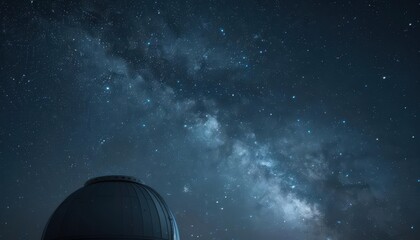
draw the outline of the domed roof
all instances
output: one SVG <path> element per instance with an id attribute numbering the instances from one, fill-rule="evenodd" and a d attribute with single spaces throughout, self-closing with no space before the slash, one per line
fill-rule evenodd
<path id="1" fill-rule="evenodd" d="M 86 182 L 85 186 L 81 188 L 69 196 L 56 210 L 51 217 L 44 230 L 42 240 L 92 240 L 101 239 L 114 240 L 119 239 L 142 240 L 179 240 L 179 235 L 176 222 L 171 212 L 162 198 L 155 190 L 143 184 L 135 178 L 123 176 L 106 176 L 92 179 Z"/>

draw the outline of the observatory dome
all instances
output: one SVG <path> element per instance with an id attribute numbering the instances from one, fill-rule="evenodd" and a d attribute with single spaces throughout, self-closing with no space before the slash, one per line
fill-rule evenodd
<path id="1" fill-rule="evenodd" d="M 177 225 L 174 217 L 163 199 L 155 190 L 132 177 L 120 176 L 105 176 L 92 179 L 86 182 L 84 186 L 66 198 L 60 206 L 55 211 L 50 218 L 44 230 L 42 240 L 95 240 L 99 239 L 116 240 L 128 239 L 133 240 L 179 240 L 179 235 Z"/>

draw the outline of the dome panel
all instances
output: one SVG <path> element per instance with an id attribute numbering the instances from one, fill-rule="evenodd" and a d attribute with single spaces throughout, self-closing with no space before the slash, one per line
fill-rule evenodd
<path id="1" fill-rule="evenodd" d="M 139 239 L 179 240 L 179 235 L 175 220 L 172 214 L 163 199 L 156 191 L 133 178 L 122 176 L 108 176 L 90 180 L 83 187 L 72 194 L 58 207 L 51 217 L 44 231 L 42 240 L 55 240 L 64 239 L 68 240 L 79 239 Z"/>

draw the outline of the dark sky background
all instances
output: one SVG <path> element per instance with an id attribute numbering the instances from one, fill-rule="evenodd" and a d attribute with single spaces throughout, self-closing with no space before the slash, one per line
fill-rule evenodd
<path id="1" fill-rule="evenodd" d="M 0 239 L 40 239 L 46 221 L 61 201 L 91 178 L 99 175 L 118 174 L 131 175 L 141 179 L 163 195 L 177 218 L 182 239 L 230 240 L 279 239 L 324 239 L 337 240 L 364 239 L 420 239 L 420 129 L 419 125 L 420 97 L 420 1 L 151 1 L 1 1 L 0 134 Z"/>

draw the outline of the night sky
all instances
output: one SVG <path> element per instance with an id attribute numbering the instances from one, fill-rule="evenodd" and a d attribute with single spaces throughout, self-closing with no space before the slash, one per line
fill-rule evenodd
<path id="1" fill-rule="evenodd" d="M 184 240 L 326 239 L 335 240 L 366 239 L 419 239 L 420 233 L 420 1 L 414 1 L 181 1 L 26 1 L 1 1 L 0 6 L 1 29 L 0 104 L 0 239 L 39 239 L 47 220 L 58 204 L 92 177 L 113 174 L 131 175 L 142 180 L 162 194 L 174 213 Z"/>

